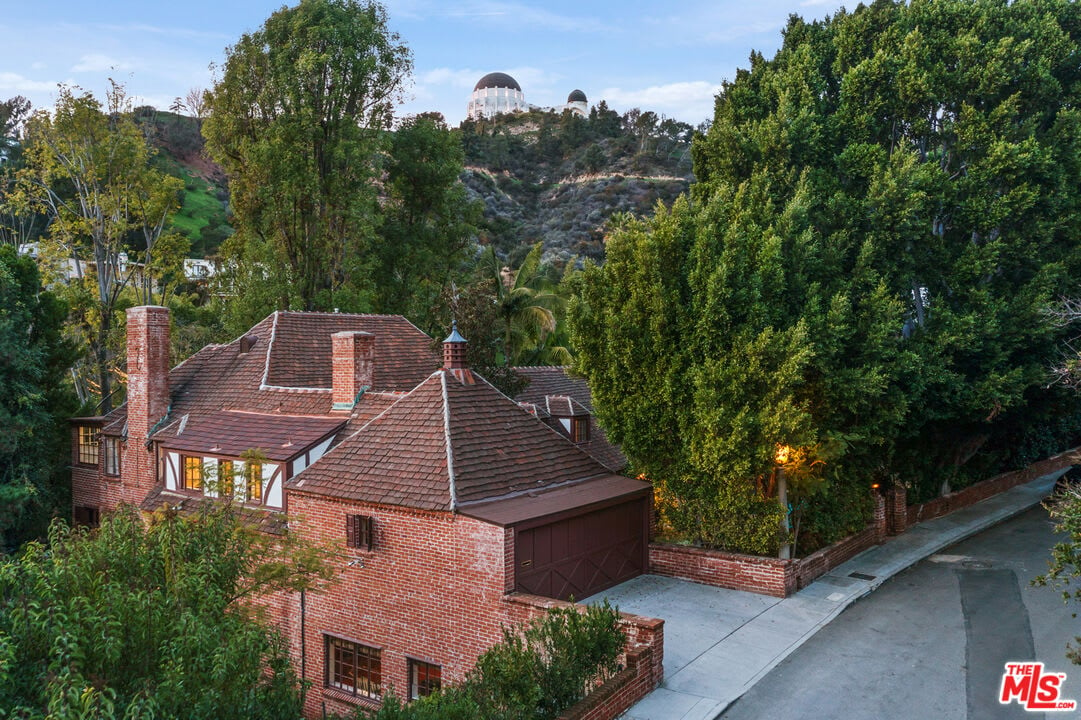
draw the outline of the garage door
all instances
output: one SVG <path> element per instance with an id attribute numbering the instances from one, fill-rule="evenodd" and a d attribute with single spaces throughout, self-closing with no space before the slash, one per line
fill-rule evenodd
<path id="1" fill-rule="evenodd" d="M 645 498 L 632 501 L 580 515 L 524 529 L 516 529 L 515 550 L 516 590 L 558 599 L 581 599 L 643 573 L 647 563 L 648 522 Z"/>

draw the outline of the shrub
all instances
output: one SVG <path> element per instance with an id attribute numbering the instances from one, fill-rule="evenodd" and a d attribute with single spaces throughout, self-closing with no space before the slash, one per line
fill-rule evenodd
<path id="1" fill-rule="evenodd" d="M 502 641 L 483 654 L 463 684 L 451 687 L 404 705 L 393 693 L 388 695 L 374 720 L 553 720 L 619 669 L 618 659 L 626 640 L 619 624 L 619 610 L 606 603 L 579 612 L 577 608 L 557 608 L 534 620 L 521 631 L 504 628 Z M 367 716 L 358 709 L 357 720 Z"/>

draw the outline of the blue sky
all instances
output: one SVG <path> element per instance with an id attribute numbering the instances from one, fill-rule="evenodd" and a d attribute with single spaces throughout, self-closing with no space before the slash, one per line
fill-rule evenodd
<path id="1" fill-rule="evenodd" d="M 627 0 L 601 2 L 466 0 L 450 3 L 427 0 L 388 0 L 390 28 L 398 33 L 414 53 L 414 79 L 401 114 L 436 110 L 454 126 L 462 119 L 473 84 L 491 70 L 510 73 L 519 81 L 528 102 L 544 107 L 562 103 L 574 88 L 584 90 L 592 105 L 602 99 L 621 112 L 636 106 L 695 124 L 712 116 L 712 100 L 722 80 L 732 78 L 753 48 L 771 56 L 781 44 L 781 31 L 790 13 L 816 19 L 835 12 L 842 4 L 836 0 L 683 0 L 670 6 L 655 1 Z M 154 0 L 0 0 L 0 100 L 21 93 L 39 108 L 52 106 L 58 83 L 76 84 L 102 98 L 109 76 L 124 83 L 137 103 L 167 108 L 178 95 L 213 85 L 209 65 L 223 62 L 225 47 L 260 27 L 267 16 L 284 4 L 279 0 L 187 0 L 171 3 Z"/>

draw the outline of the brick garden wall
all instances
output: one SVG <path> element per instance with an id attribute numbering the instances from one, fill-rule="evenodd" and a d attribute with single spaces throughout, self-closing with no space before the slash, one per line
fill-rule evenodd
<path id="1" fill-rule="evenodd" d="M 561 716 L 559 720 L 613 720 L 657 687 L 663 679 L 663 661 L 664 621 L 621 612 L 621 625 L 627 637 L 624 653 L 620 660 L 624 668 Z M 505 599 L 512 622 L 522 624 L 542 615 L 551 608 L 562 607 L 585 607 L 577 604 L 521 593 L 511 593 Z"/>
<path id="2" fill-rule="evenodd" d="M 785 597 L 796 590 L 798 576 L 792 562 L 788 560 L 726 552 L 686 546 L 652 543 L 649 549 L 650 572 L 654 574 L 680 578 L 718 587 L 755 592 L 776 597 Z"/>
<path id="3" fill-rule="evenodd" d="M 1077 447 L 1033 464 L 1021 470 L 1004 473 L 960 490 L 921 504 L 912 505 L 907 508 L 907 521 L 908 525 L 938 517 L 968 506 L 1021 484 L 1029 482 L 1039 477 L 1067 467 L 1081 460 L 1081 453 Z"/>
<path id="4" fill-rule="evenodd" d="M 1080 461 L 1081 450 L 1075 448 L 1017 471 L 1002 474 L 959 491 L 919 505 L 906 506 L 904 487 L 892 487 L 877 496 L 873 522 L 864 530 L 801 559 L 783 560 L 706 549 L 655 543 L 650 545 L 650 573 L 681 578 L 718 587 L 752 592 L 777 597 L 786 597 L 851 558 L 881 542 L 886 536 L 899 534 L 915 523 L 944 515 Z"/>

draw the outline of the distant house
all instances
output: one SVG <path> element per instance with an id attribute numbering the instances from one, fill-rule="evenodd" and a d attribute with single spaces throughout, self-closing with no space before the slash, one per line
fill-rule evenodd
<path id="1" fill-rule="evenodd" d="M 401 316 L 277 312 L 229 344 L 208 346 L 176 368 L 169 369 L 169 312 L 163 307 L 139 307 L 128 310 L 128 402 L 105 417 L 73 418 L 73 498 L 75 519 L 91 525 L 122 502 L 152 511 L 164 504 L 183 509 L 226 496 L 247 508 L 267 533 L 290 531 L 338 549 L 339 579 L 323 594 L 275 596 L 266 605 L 289 642 L 298 669 L 312 685 L 304 712 L 309 718 L 378 704 L 389 687 L 410 698 L 464 677 L 479 655 L 501 638 L 501 626 L 524 620 L 522 597 L 581 598 L 642 573 L 647 569 L 651 486 L 616 473 L 625 462 L 594 425 L 587 388 L 558 369 L 524 369 L 534 382 L 516 403 L 465 366 L 465 340 L 455 331 L 443 344 L 442 360 L 432 350 L 432 340 Z M 641 688 L 648 690 L 660 678 L 658 665 Z"/>

